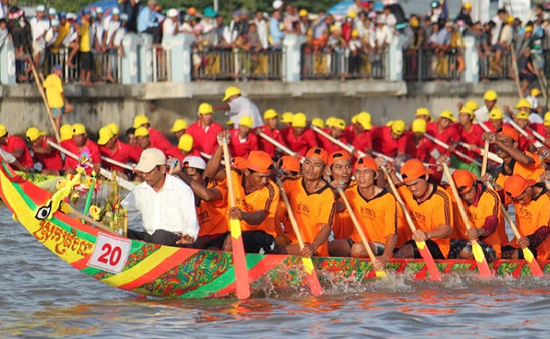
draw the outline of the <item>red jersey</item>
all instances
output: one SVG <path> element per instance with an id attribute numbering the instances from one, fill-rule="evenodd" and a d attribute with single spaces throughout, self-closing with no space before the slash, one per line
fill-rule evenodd
<path id="1" fill-rule="evenodd" d="M 346 127 L 344 130 L 343 135 L 349 142 L 353 144 L 355 140 L 356 136 L 356 134 L 354 124 L 351 124 L 347 126 Z"/>
<path id="2" fill-rule="evenodd" d="M 305 157 L 306 153 L 310 148 L 317 147 L 315 132 L 308 128 L 305 128 L 301 136 L 297 136 L 293 133 L 293 129 L 291 126 L 290 128 L 286 128 L 281 131 L 282 136 L 286 143 L 292 151 L 296 152 Z"/>
<path id="3" fill-rule="evenodd" d="M 412 143 L 411 136 L 410 132 L 406 132 L 401 135 L 398 139 L 392 139 L 391 128 L 387 126 L 376 127 L 372 133 L 372 139 L 373 147 L 374 151 L 381 153 L 387 156 L 394 157 L 399 153 L 406 153 L 408 143 Z"/>
<path id="4" fill-rule="evenodd" d="M 319 143 L 320 147 L 324 149 L 330 154 L 334 152 L 343 150 L 342 148 L 323 136 L 319 135 Z M 342 134 L 338 140 L 345 144 L 349 144 L 348 140 Z M 330 128 L 329 131 L 326 131 L 327 134 L 330 134 Z"/>
<path id="5" fill-rule="evenodd" d="M 101 155 L 123 163 L 127 163 L 131 161 L 138 164 L 140 155 L 138 153 L 135 148 L 128 144 L 117 140 L 116 143 L 115 151 L 113 152 L 105 146 L 99 146 Z M 120 172 L 126 171 L 122 168 L 105 161 L 104 166 L 105 168 L 113 170 Z"/>
<path id="6" fill-rule="evenodd" d="M 239 134 L 239 129 L 234 129 L 230 131 L 231 141 L 229 145 L 229 148 L 233 157 L 240 157 L 247 158 L 251 150 L 252 151 L 258 151 L 258 143 L 257 136 L 253 133 L 249 133 L 245 140 L 240 139 Z"/>
<path id="7" fill-rule="evenodd" d="M 354 148 L 360 151 L 364 152 L 368 152 L 373 149 L 372 148 L 372 130 L 366 130 L 364 131 L 358 135 L 354 134 L 354 141 L 352 141 L 352 144 Z"/>
<path id="8" fill-rule="evenodd" d="M 8 134 L 7 138 L 6 145 L 1 145 L 0 147 L 5 151 L 11 153 L 14 151 L 19 149 L 22 150 L 22 156 L 17 159 L 23 166 L 32 168 L 34 165 L 34 163 L 31 156 L 27 146 L 25 142 L 21 137 L 15 136 Z"/>
<path id="9" fill-rule="evenodd" d="M 223 127 L 219 124 L 214 122 L 209 126 L 206 129 L 202 127 L 200 121 L 197 121 L 189 126 L 189 127 L 185 132 L 193 137 L 193 148 L 199 152 L 203 152 L 210 155 L 214 154 L 214 153 L 218 146 L 217 141 L 217 134 L 223 131 Z"/>
<path id="10" fill-rule="evenodd" d="M 441 132 L 439 132 L 438 126 L 438 122 L 428 122 L 427 125 L 427 129 L 426 133 L 430 134 L 437 139 L 449 145 L 454 143 L 460 140 L 460 136 L 453 124 Z M 437 145 L 436 146 L 441 155 L 442 154 L 450 155 L 450 151 L 449 153 L 444 147 Z"/>
<path id="11" fill-rule="evenodd" d="M 148 133 L 149 131 L 149 136 L 152 148 L 155 148 L 159 149 L 165 153 L 168 149 L 172 147 L 172 145 L 171 144 L 163 134 L 157 130 L 152 128 L 149 128 Z"/>
<path id="12" fill-rule="evenodd" d="M 472 124 L 472 125 L 469 131 L 466 131 L 463 126 L 458 124 L 456 128 L 460 136 L 460 141 L 461 141 L 470 145 L 474 145 L 480 147 L 484 146 L 484 142 L 482 138 L 483 130 L 478 124 Z M 466 147 L 458 146 L 457 149 L 463 153 L 473 158 L 477 158 L 478 154 L 465 148 Z M 460 160 L 470 164 L 470 160 L 461 159 Z"/>
<path id="13" fill-rule="evenodd" d="M 91 159 L 93 164 L 101 164 L 101 154 L 98 145 L 94 142 L 88 139 L 85 145 L 81 151 L 75 142 L 71 139 L 66 145 L 66 149 L 79 157 L 86 151 Z M 79 161 L 67 156 L 65 160 L 65 170 L 70 168 L 75 169 L 79 165 Z"/>
<path id="14" fill-rule="evenodd" d="M 56 149 L 52 147 L 50 154 L 44 154 L 34 153 L 34 157 L 36 161 L 42 164 L 43 169 L 54 170 L 60 171 L 63 170 L 63 161 L 60 152 Z M 55 139 L 51 137 L 45 137 L 39 147 L 49 147 L 47 140 L 57 143 Z"/>
<path id="15" fill-rule="evenodd" d="M 270 130 L 266 125 L 259 127 L 255 130 L 259 130 L 283 145 L 287 146 L 285 142 L 282 137 L 281 131 L 277 130 L 278 129 Z M 258 148 L 263 151 L 269 154 L 274 159 L 277 149 L 273 144 L 272 144 L 260 136 L 258 136 Z"/>
<path id="16" fill-rule="evenodd" d="M 435 145 L 432 141 L 428 139 L 423 137 L 418 143 L 411 142 L 413 147 L 409 149 L 408 154 L 413 158 L 418 159 L 423 162 L 436 164 L 436 158 L 434 158 L 433 154 L 437 154 Z"/>

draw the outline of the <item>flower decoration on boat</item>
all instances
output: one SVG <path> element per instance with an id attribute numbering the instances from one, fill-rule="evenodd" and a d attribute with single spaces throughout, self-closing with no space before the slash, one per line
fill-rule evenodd
<path id="1" fill-rule="evenodd" d="M 97 221 L 100 219 L 102 210 L 101 209 L 100 207 L 93 205 L 91 205 L 89 211 L 90 215 L 93 219 Z"/>

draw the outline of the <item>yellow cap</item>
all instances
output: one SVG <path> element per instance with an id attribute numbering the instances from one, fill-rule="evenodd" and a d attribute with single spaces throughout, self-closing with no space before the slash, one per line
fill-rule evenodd
<path id="1" fill-rule="evenodd" d="M 39 138 L 41 136 L 42 136 L 46 135 L 46 132 L 40 131 L 36 128 L 34 127 L 30 127 L 26 132 L 26 136 L 27 140 L 32 142 Z"/>
<path id="2" fill-rule="evenodd" d="M 499 119 L 503 119 L 504 115 L 501 109 L 497 108 L 493 108 L 490 112 L 490 119 L 499 120 Z"/>
<path id="3" fill-rule="evenodd" d="M 533 88 L 531 91 L 531 96 L 534 96 L 535 97 L 542 94 L 540 90 L 537 88 Z"/>
<path id="4" fill-rule="evenodd" d="M 415 119 L 413 122 L 412 127 L 412 131 L 415 133 L 426 133 L 426 128 L 427 124 L 425 120 L 423 119 Z"/>
<path id="5" fill-rule="evenodd" d="M 515 107 L 516 108 L 531 108 L 531 103 L 526 99 L 520 99 Z"/>
<path id="6" fill-rule="evenodd" d="M 423 107 L 416 109 L 415 115 L 427 116 L 430 117 L 430 121 L 433 120 L 428 109 L 429 108 Z"/>
<path id="7" fill-rule="evenodd" d="M 330 32 L 334 32 L 341 31 L 341 27 L 335 24 L 330 27 Z"/>
<path id="8" fill-rule="evenodd" d="M 110 128 L 113 131 L 114 135 L 118 135 L 119 133 L 119 128 L 118 124 L 114 123 L 111 123 L 106 126 L 106 127 Z"/>
<path id="9" fill-rule="evenodd" d="M 464 8 L 467 9 L 471 9 L 472 7 L 472 3 L 468 2 L 467 2 L 463 4 Z"/>
<path id="10" fill-rule="evenodd" d="M 372 129 L 371 116 L 368 112 L 360 112 L 357 118 L 357 123 L 359 123 L 364 129 L 368 130 Z"/>
<path id="11" fill-rule="evenodd" d="M 147 128 L 143 127 L 140 127 L 135 130 L 134 135 L 136 138 L 139 137 L 149 136 L 149 133 Z"/>
<path id="12" fill-rule="evenodd" d="M 61 126 L 60 131 L 60 141 L 64 141 L 68 140 L 72 138 L 72 126 L 68 124 L 65 124 Z"/>
<path id="13" fill-rule="evenodd" d="M 299 16 L 302 17 L 306 16 L 308 15 L 308 11 L 304 9 L 301 9 L 299 12 Z"/>
<path id="14" fill-rule="evenodd" d="M 397 135 L 401 135 L 404 133 L 406 126 L 405 122 L 402 120 L 395 120 L 391 126 L 391 131 Z"/>
<path id="15" fill-rule="evenodd" d="M 174 123 L 172 128 L 170 131 L 175 133 L 180 131 L 185 130 L 188 128 L 188 124 L 186 120 L 184 119 L 177 119 Z"/>
<path id="16" fill-rule="evenodd" d="M 332 127 L 338 128 L 343 130 L 344 129 L 346 128 L 346 123 L 344 119 L 334 118 L 333 122 Z"/>
<path id="17" fill-rule="evenodd" d="M 201 103 L 198 109 L 198 114 L 213 114 L 213 109 L 212 105 L 211 105 L 207 103 Z"/>
<path id="18" fill-rule="evenodd" d="M 470 101 L 466 102 L 465 106 L 469 107 L 472 111 L 477 111 L 475 110 L 479 109 L 479 106 L 477 102 L 473 100 L 468 100 Z"/>
<path id="19" fill-rule="evenodd" d="M 101 128 L 99 132 L 99 139 L 97 142 L 98 145 L 104 145 L 115 135 L 111 129 L 109 127 L 105 126 L 106 127 Z"/>
<path id="20" fill-rule="evenodd" d="M 474 113 L 472 109 L 469 107 L 465 105 L 463 105 L 459 112 L 459 113 L 463 113 L 468 114 L 471 116 L 473 116 Z"/>
<path id="21" fill-rule="evenodd" d="M 526 27 L 525 28 L 525 32 L 532 32 L 533 31 L 533 27 L 532 26 L 528 26 Z"/>
<path id="22" fill-rule="evenodd" d="M 325 124 L 326 127 L 333 127 L 334 123 L 338 118 L 334 117 L 328 117 L 330 118 L 326 119 Z"/>
<path id="23" fill-rule="evenodd" d="M 419 25 L 419 23 L 418 19 L 414 18 L 413 18 L 409 20 L 409 25 L 414 28 L 418 27 Z"/>
<path id="24" fill-rule="evenodd" d="M 184 135 L 180 136 L 178 143 L 178 149 L 188 152 L 190 152 L 193 147 L 194 140 L 192 136 L 188 134 L 182 134 Z"/>
<path id="25" fill-rule="evenodd" d="M 522 111 L 517 114 L 517 119 L 524 119 L 529 120 L 529 114 L 530 116 L 529 112 L 523 111 Z"/>
<path id="26" fill-rule="evenodd" d="M 229 126 L 233 126 L 234 124 L 232 120 L 227 120 L 229 121 L 226 121 L 225 125 Z"/>
<path id="27" fill-rule="evenodd" d="M 281 122 L 284 123 L 292 123 L 294 114 L 290 112 L 286 112 L 282 114 Z"/>
<path id="28" fill-rule="evenodd" d="M 0 137 L 2 137 L 6 135 L 7 133 L 6 127 L 4 125 L 0 124 Z"/>
<path id="29" fill-rule="evenodd" d="M 550 111 L 546 113 L 544 117 L 544 125 L 546 126 L 550 126 Z"/>
<path id="30" fill-rule="evenodd" d="M 278 113 L 273 109 L 269 109 L 265 111 L 263 117 L 265 119 L 271 119 L 277 117 L 278 117 Z"/>
<path id="31" fill-rule="evenodd" d="M 498 97 L 496 92 L 492 90 L 488 90 L 490 91 L 486 91 L 484 95 L 484 100 L 487 101 L 492 101 L 497 100 Z"/>
<path id="32" fill-rule="evenodd" d="M 359 114 L 355 114 L 357 115 L 352 116 L 351 121 L 352 124 L 354 124 L 358 122 L 357 119 L 358 121 Z"/>
<path id="33" fill-rule="evenodd" d="M 507 16 L 504 21 L 505 23 L 510 24 L 508 23 L 513 23 L 514 21 L 514 17 L 512 16 Z"/>
<path id="34" fill-rule="evenodd" d="M 452 111 L 448 110 L 443 110 L 439 116 L 439 118 L 446 118 L 454 122 L 456 121 L 456 118 L 454 116 Z"/>
<path id="35" fill-rule="evenodd" d="M 354 38 L 359 36 L 359 32 L 357 30 L 353 30 L 351 34 L 352 38 L 353 36 Z"/>
<path id="36" fill-rule="evenodd" d="M 133 127 L 137 129 L 138 128 L 144 124 L 148 124 L 149 123 L 149 119 L 144 115 L 137 115 L 134 119 Z"/>
<path id="37" fill-rule="evenodd" d="M 249 116 L 243 116 L 240 121 L 239 124 L 241 126 L 243 126 L 249 128 L 249 129 L 252 128 L 253 124 L 253 118 Z"/>
<path id="38" fill-rule="evenodd" d="M 319 118 L 315 118 L 311 121 L 311 125 L 315 126 L 322 129 L 326 126 L 325 125 L 323 119 Z"/>
<path id="39" fill-rule="evenodd" d="M 230 87 L 226 89 L 224 99 L 223 97 L 223 101 L 226 101 L 231 97 L 235 95 L 241 94 L 241 93 L 240 89 L 234 86 L 230 86 Z"/>
<path id="40" fill-rule="evenodd" d="M 84 125 L 82 124 L 77 123 L 72 125 L 72 135 L 86 134 L 86 129 Z"/>
<path id="41" fill-rule="evenodd" d="M 303 128 L 305 128 L 307 125 L 307 118 L 305 114 L 303 113 L 297 113 L 293 115 L 292 123 L 292 127 Z"/>
<path id="42" fill-rule="evenodd" d="M 394 122 L 394 120 L 391 120 L 387 122 L 385 126 L 390 127 L 391 127 Z"/>
<path id="43" fill-rule="evenodd" d="M 357 13 L 353 11 L 349 11 L 347 14 L 347 17 L 354 18 L 356 18 L 357 14 Z"/>

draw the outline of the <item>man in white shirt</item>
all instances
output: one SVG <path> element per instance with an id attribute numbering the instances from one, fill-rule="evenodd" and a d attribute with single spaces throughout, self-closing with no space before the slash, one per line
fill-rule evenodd
<path id="1" fill-rule="evenodd" d="M 178 11 L 178 10 L 173 8 L 168 10 L 167 14 L 167 18 L 163 22 L 163 39 L 166 37 L 171 37 L 177 35 L 179 30 Z"/>
<path id="2" fill-rule="evenodd" d="M 36 11 L 36 16 L 29 21 L 31 28 L 33 53 L 35 64 L 40 65 L 43 58 L 40 58 L 44 55 L 45 45 L 45 36 L 50 27 L 50 21 L 46 18 L 45 7 L 42 5 L 38 5 Z"/>
<path id="3" fill-rule="evenodd" d="M 496 107 L 498 108 L 497 103 L 498 97 L 496 91 L 490 90 L 485 92 L 484 97 L 485 105 L 474 111 L 474 113 L 477 123 L 481 124 L 489 120 L 489 114 L 492 109 Z"/>
<path id="4" fill-rule="evenodd" d="M 245 97 L 241 96 L 241 92 L 239 88 L 231 86 L 225 91 L 225 96 L 223 101 L 228 103 L 215 106 L 213 106 L 213 110 L 220 110 L 229 111 L 226 113 L 235 126 L 237 126 L 243 116 L 250 116 L 253 120 L 253 128 L 259 127 L 263 125 L 263 120 L 258 108 L 251 100 Z"/>
<path id="5" fill-rule="evenodd" d="M 128 210 L 128 221 L 135 219 L 140 214 L 142 218 L 142 225 L 144 232 L 132 227 L 128 228 L 128 238 L 135 239 L 162 245 L 191 247 L 197 237 L 199 229 L 194 203 L 194 196 L 191 188 L 180 179 L 166 173 L 166 158 L 163 152 L 155 148 L 144 150 L 134 170 L 143 176 L 144 182 L 135 187 L 133 191 L 122 201 L 122 206 Z"/>

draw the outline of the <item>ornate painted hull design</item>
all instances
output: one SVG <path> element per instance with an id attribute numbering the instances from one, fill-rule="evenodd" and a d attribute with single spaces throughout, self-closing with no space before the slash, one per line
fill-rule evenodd
<path id="1" fill-rule="evenodd" d="M 80 271 L 114 287 L 142 294 L 171 298 L 211 298 L 233 296 L 235 292 L 235 278 L 231 253 L 160 246 L 106 234 L 59 211 L 55 212 L 50 219 L 40 220 L 37 211 L 51 198 L 51 193 L 22 178 L 2 161 L 0 165 L 0 196 L 17 219 L 36 239 L 54 253 Z M 292 288 L 306 287 L 300 257 L 277 255 L 246 254 L 246 259 L 253 293 L 261 294 L 266 289 L 284 290 Z M 322 284 L 350 281 L 360 281 L 365 278 L 376 277 L 368 260 L 347 258 L 313 258 Z M 531 276 L 531 271 L 524 260 L 492 262 L 491 267 L 496 275 L 510 275 L 514 277 Z M 429 274 L 422 260 L 393 260 L 387 264 L 387 269 L 400 273 L 411 270 L 416 279 L 424 279 Z M 448 273 L 459 270 L 476 271 L 475 261 L 461 260 L 446 260 L 436 262 L 441 272 Z M 550 262 L 540 264 L 545 272 L 550 271 Z"/>

